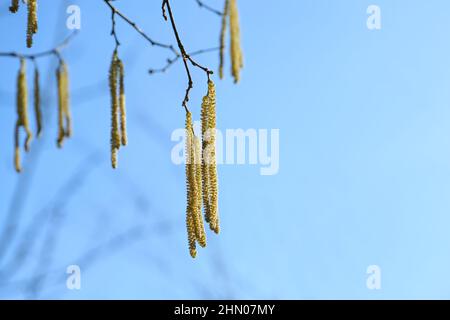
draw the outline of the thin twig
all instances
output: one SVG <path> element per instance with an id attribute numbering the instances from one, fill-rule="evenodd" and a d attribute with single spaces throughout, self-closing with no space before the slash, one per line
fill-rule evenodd
<path id="1" fill-rule="evenodd" d="M 167 49 L 171 51 L 176 55 L 178 55 L 178 53 L 176 49 L 175 49 L 173 45 L 165 44 L 154 40 L 147 35 L 136 23 L 131 20 L 117 9 L 116 7 L 111 4 L 111 0 L 103 0 L 105 4 L 107 4 L 110 9 L 111 9 L 113 22 L 115 22 L 114 18 L 116 14 L 118 16 L 132 27 L 143 37 L 153 46 L 155 46 Z M 116 41 L 116 45 L 118 42 L 115 32 L 115 28 L 113 24 L 113 29 L 114 33 L 111 34 L 115 36 Z"/>
<path id="2" fill-rule="evenodd" d="M 52 49 L 37 53 L 33 54 L 25 54 L 17 52 L 0 52 L 0 57 L 8 57 L 25 59 L 34 60 L 43 57 L 53 55 L 57 57 L 59 59 L 61 59 L 60 53 L 69 43 L 77 33 L 77 31 L 75 31 L 69 35 L 64 41 L 54 48 Z"/>
<path id="3" fill-rule="evenodd" d="M 175 58 L 166 60 L 166 64 L 162 67 L 157 69 L 149 69 L 149 73 L 151 74 L 158 73 L 162 73 L 166 72 L 169 68 L 181 58 L 181 55 L 177 55 Z M 217 47 L 216 48 L 212 48 L 204 49 L 196 51 L 189 53 L 189 56 L 194 56 L 199 55 L 210 52 L 218 51 L 221 48 Z"/>
<path id="4" fill-rule="evenodd" d="M 210 5 L 203 4 L 205 3 L 201 0 L 195 0 L 199 7 L 203 8 L 211 12 L 220 16 L 223 16 L 223 13 L 220 11 L 209 6 Z"/>
<path id="5" fill-rule="evenodd" d="M 193 83 L 192 78 L 188 64 L 188 61 L 195 67 L 199 68 L 205 72 L 209 81 L 211 73 L 213 75 L 213 71 L 199 64 L 187 53 L 181 40 L 178 32 L 169 0 L 162 0 L 162 11 L 163 17 L 167 22 L 168 18 L 166 12 L 166 8 L 169 15 L 169 17 L 175 38 L 176 38 L 177 44 L 181 54 L 188 79 L 188 84 L 185 95 L 182 105 L 188 112 L 187 103 L 189 100 L 189 95 L 190 91 L 193 87 Z"/>

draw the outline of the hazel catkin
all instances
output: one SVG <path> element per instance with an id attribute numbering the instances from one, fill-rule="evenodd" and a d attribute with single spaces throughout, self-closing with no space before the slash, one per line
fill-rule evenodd
<path id="1" fill-rule="evenodd" d="M 121 146 L 126 146 L 128 142 L 126 124 L 126 108 L 124 82 L 124 67 L 122 62 L 119 58 L 116 50 L 115 50 L 112 57 L 109 72 L 109 83 L 111 102 L 111 137 L 110 141 L 111 145 L 111 162 L 113 169 L 117 168 L 118 160 L 118 152 Z"/>
<path id="2" fill-rule="evenodd" d="M 220 40 L 219 53 L 219 76 L 221 80 L 223 77 L 224 58 L 225 52 L 226 28 L 227 30 L 227 21 L 229 14 L 229 4 L 230 0 L 225 0 L 224 10 L 223 10 L 221 22 Z"/>
<path id="3" fill-rule="evenodd" d="M 243 66 L 243 56 L 241 48 L 240 39 L 240 31 L 238 11 L 237 4 L 237 0 L 229 0 L 230 2 L 229 16 L 230 20 L 230 48 L 232 68 L 232 74 L 235 83 L 239 82 L 240 78 L 240 70 Z"/>
<path id="4" fill-rule="evenodd" d="M 25 130 L 26 136 L 24 144 L 24 148 L 26 152 L 29 152 L 32 135 L 29 125 L 28 112 L 28 96 L 26 74 L 26 63 L 23 57 L 20 61 L 20 69 L 18 73 L 17 82 L 17 119 L 15 129 L 15 150 L 14 163 L 16 171 L 21 172 L 20 154 L 19 139 L 20 129 L 21 127 Z"/>
<path id="5" fill-rule="evenodd" d="M 37 31 L 38 27 L 37 16 L 37 0 L 28 0 L 27 3 L 28 14 L 27 21 L 27 40 L 26 38 L 27 46 L 28 48 L 32 47 L 33 43 L 33 35 L 38 32 Z"/>
<path id="6" fill-rule="evenodd" d="M 69 102 L 69 82 L 68 69 L 66 64 L 64 61 L 60 61 L 59 67 L 57 68 L 56 75 L 57 79 L 58 99 L 58 131 L 57 144 L 59 148 L 62 148 L 64 140 L 72 135 L 72 131 L 71 116 Z"/>

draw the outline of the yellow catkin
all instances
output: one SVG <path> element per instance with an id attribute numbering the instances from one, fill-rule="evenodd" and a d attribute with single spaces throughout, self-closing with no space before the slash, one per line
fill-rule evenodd
<path id="1" fill-rule="evenodd" d="M 118 112 L 119 114 L 118 106 L 117 83 L 117 66 L 118 60 L 117 53 L 118 52 L 114 51 L 111 62 L 110 66 L 109 77 L 109 82 L 111 101 L 111 157 L 111 163 L 113 168 L 117 168 L 117 161 L 118 163 L 117 154 L 120 147 L 121 141 L 119 129 L 119 125 Z"/>
<path id="2" fill-rule="evenodd" d="M 60 67 L 59 66 L 56 72 L 57 82 L 58 104 L 58 129 L 57 144 L 59 148 L 61 148 L 64 140 L 65 135 L 64 132 L 64 121 L 63 100 L 63 87 L 61 73 Z"/>
<path id="3" fill-rule="evenodd" d="M 190 254 L 194 259 L 196 256 L 196 238 L 195 213 L 195 192 L 196 186 L 194 150 L 194 138 L 192 120 L 192 116 L 190 112 L 186 110 L 186 120 L 185 127 L 186 139 L 185 141 L 186 145 L 185 149 L 186 163 L 186 169 L 185 167 L 186 175 L 187 203 L 186 214 L 186 221 L 188 240 Z"/>
<path id="4" fill-rule="evenodd" d="M 119 98 L 120 120 L 120 124 L 121 142 L 123 146 L 126 146 L 128 141 L 127 137 L 126 118 L 126 101 L 125 97 L 124 76 L 124 66 L 121 60 L 118 60 L 119 82 Z"/>
<path id="5" fill-rule="evenodd" d="M 72 124 L 70 106 L 69 78 L 68 69 L 67 65 L 63 62 L 62 61 L 62 65 L 63 97 L 63 109 L 64 113 L 65 123 L 64 133 L 65 137 L 71 137 L 72 135 Z"/>
<path id="6" fill-rule="evenodd" d="M 16 172 L 20 173 L 22 171 L 21 162 L 20 152 L 19 139 L 19 128 L 20 130 L 19 120 L 17 120 L 15 127 L 14 139 L 15 143 L 14 163 L 14 165 Z"/>
<path id="7" fill-rule="evenodd" d="M 196 246 L 195 231 L 194 218 L 192 214 L 193 213 L 188 213 L 186 219 L 187 228 L 188 236 L 189 251 L 192 258 L 195 258 L 197 254 Z"/>
<path id="8" fill-rule="evenodd" d="M 67 65 L 62 60 L 56 72 L 58 92 L 58 131 L 57 144 L 60 149 L 63 145 L 64 139 L 71 136 L 72 132 L 71 126 L 71 118 L 69 102 L 69 85 L 68 72 Z"/>
<path id="9" fill-rule="evenodd" d="M 38 26 L 37 21 L 37 0 L 28 0 L 27 3 L 28 12 L 27 33 L 27 46 L 28 48 L 32 47 L 33 41 L 33 36 L 37 31 Z"/>
<path id="10" fill-rule="evenodd" d="M 209 141 L 211 132 L 208 127 L 209 98 L 207 94 L 203 99 L 201 109 L 201 128 L 203 140 L 202 141 L 202 164 L 201 168 L 202 172 L 202 194 L 203 202 L 205 217 L 206 222 L 209 223 L 211 220 L 211 213 L 209 193 L 210 188 L 209 185 L 209 171 L 208 167 L 209 159 Z"/>
<path id="11" fill-rule="evenodd" d="M 19 7 L 19 0 L 12 0 L 11 2 L 11 6 L 9 8 L 10 12 L 15 13 L 18 11 Z"/>
<path id="12" fill-rule="evenodd" d="M 40 79 L 39 71 L 36 67 L 35 69 L 34 76 L 34 103 L 35 115 L 37 131 L 37 137 L 40 137 L 42 132 L 42 115 L 40 103 L 40 84 L 39 77 Z"/>
<path id="13" fill-rule="evenodd" d="M 219 62 L 219 76 L 221 80 L 223 77 L 224 58 L 225 52 L 225 42 L 227 25 L 227 21 L 229 14 L 229 1 L 231 0 L 225 0 L 225 2 L 221 23 L 220 41 Z"/>
<path id="14" fill-rule="evenodd" d="M 237 0 L 230 0 L 230 14 L 229 12 L 230 20 L 230 48 L 232 68 L 232 74 L 235 83 L 239 82 L 240 76 L 240 70 L 243 66 L 243 56 L 240 44 L 240 32 L 238 11 L 237 4 Z"/>
<path id="15" fill-rule="evenodd" d="M 203 203 L 205 210 L 205 220 L 210 224 L 210 229 L 219 234 L 218 201 L 218 183 L 216 161 L 216 152 L 215 148 L 216 140 L 215 136 L 216 124 L 216 95 L 214 83 L 209 80 L 207 94 L 203 99 L 201 111 L 202 129 L 203 140 L 202 147 L 202 170 L 203 188 L 202 192 L 203 196 Z"/>
<path id="16" fill-rule="evenodd" d="M 28 112 L 27 108 L 28 101 L 28 97 L 26 75 L 26 63 L 24 59 L 20 59 L 20 69 L 18 74 L 17 85 L 17 120 L 15 130 L 15 155 L 14 160 L 16 171 L 20 172 L 21 170 L 20 160 L 19 139 L 19 133 L 20 127 L 23 127 L 26 133 L 26 137 L 25 141 L 24 146 L 25 151 L 29 151 L 32 135 L 29 125 Z"/>
<path id="17" fill-rule="evenodd" d="M 202 151 L 200 138 L 194 136 L 194 155 L 195 181 L 195 190 L 194 194 L 195 198 L 194 200 L 195 204 L 194 211 L 196 234 L 196 238 L 201 247 L 206 247 L 206 235 L 203 222 L 202 211 L 202 162 L 201 157 Z"/>
<path id="18" fill-rule="evenodd" d="M 210 227 L 215 233 L 219 233 L 220 228 L 219 226 L 218 203 L 218 180 L 216 160 L 216 149 L 215 151 L 216 140 L 216 94 L 214 82 L 210 81 L 208 83 L 208 91 L 207 95 L 209 100 L 208 113 L 208 128 L 210 132 L 210 137 L 209 141 L 211 148 L 209 159 L 209 182 L 210 204 L 211 216 L 210 223 Z"/>

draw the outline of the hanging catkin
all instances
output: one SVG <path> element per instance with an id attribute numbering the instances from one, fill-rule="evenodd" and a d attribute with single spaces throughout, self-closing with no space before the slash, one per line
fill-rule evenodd
<path id="1" fill-rule="evenodd" d="M 125 99 L 124 78 L 124 66 L 121 60 L 119 58 L 118 62 L 119 74 L 119 102 L 120 116 L 121 142 L 123 146 L 127 146 L 127 140 L 126 119 L 126 103 Z"/>
<path id="2" fill-rule="evenodd" d="M 201 142 L 199 138 L 195 136 L 194 139 L 194 157 L 195 179 L 195 190 L 194 194 L 195 198 L 195 208 L 194 206 L 195 214 L 195 218 L 196 238 L 198 242 L 201 247 L 206 247 L 206 235 L 203 222 L 202 209 L 202 164 L 201 155 L 202 153 Z"/>
<path id="3" fill-rule="evenodd" d="M 118 151 L 122 145 L 127 145 L 126 118 L 126 108 L 124 82 L 124 67 L 122 61 L 118 58 L 117 51 L 115 50 L 112 57 L 109 73 L 109 82 L 111 101 L 111 155 L 111 163 L 113 168 L 117 168 L 118 158 Z M 119 113 L 120 115 L 120 121 L 119 118 Z"/>
<path id="4" fill-rule="evenodd" d="M 202 102 L 201 115 L 203 141 L 202 146 L 202 178 L 203 186 L 202 190 L 203 198 L 203 203 L 205 210 L 205 220 L 210 224 L 210 229 L 217 233 L 220 231 L 218 212 L 218 184 L 216 160 L 216 152 L 215 148 L 216 140 L 215 136 L 216 124 L 216 97 L 215 86 L 212 81 L 208 81 L 208 91 Z"/>
<path id="5" fill-rule="evenodd" d="M 28 0 L 27 3 L 28 12 L 27 25 L 27 46 L 28 48 L 32 47 L 33 41 L 33 36 L 37 31 L 38 27 L 37 18 L 37 0 Z"/>
<path id="6" fill-rule="evenodd" d="M 232 69 L 232 74 L 235 83 L 239 82 L 240 76 L 240 70 L 243 66 L 243 56 L 240 44 L 240 31 L 238 11 L 237 4 L 237 0 L 229 0 L 230 2 L 229 14 L 230 20 L 230 46 Z"/>
<path id="7" fill-rule="evenodd" d="M 18 11 L 19 7 L 19 0 L 12 0 L 11 2 L 11 6 L 9 8 L 10 12 L 15 13 Z"/>
<path id="8" fill-rule="evenodd" d="M 20 59 L 20 69 L 18 74 L 17 85 L 17 119 L 15 129 L 15 156 L 14 163 L 16 171 L 20 172 L 21 170 L 20 151 L 19 140 L 20 127 L 23 127 L 26 133 L 26 137 L 25 141 L 24 146 L 25 151 L 29 151 L 32 134 L 29 125 L 27 105 L 28 101 L 28 97 L 26 75 L 26 63 L 24 59 Z"/>
<path id="9" fill-rule="evenodd" d="M 39 138 L 42 132 L 42 115 L 40 103 L 40 88 L 39 79 L 40 77 L 38 69 L 36 65 L 34 73 L 34 103 L 35 115 L 37 132 L 36 136 Z"/>
<path id="10" fill-rule="evenodd" d="M 225 52 L 225 42 L 227 25 L 227 21 L 229 14 L 229 0 L 225 0 L 224 11 L 223 9 L 221 24 L 220 41 L 219 62 L 219 76 L 221 80 L 223 77 L 224 58 Z"/>
<path id="11" fill-rule="evenodd" d="M 196 196 L 196 184 L 197 184 L 195 172 L 194 141 L 194 137 L 192 121 L 192 116 L 190 112 L 186 111 L 185 133 L 186 137 L 185 143 L 186 143 L 185 149 L 186 165 L 185 169 L 186 173 L 187 206 L 186 211 L 186 221 L 188 240 L 190 254 L 194 259 L 196 256 L 196 235 L 195 216 L 196 206 L 195 202 Z"/>
<path id="12" fill-rule="evenodd" d="M 118 118 L 118 108 L 117 85 L 117 51 L 114 51 L 110 66 L 109 77 L 109 81 L 111 101 L 111 155 L 111 159 L 112 167 L 115 168 L 117 167 L 117 153 L 120 147 L 119 121 Z"/>
<path id="13" fill-rule="evenodd" d="M 71 124 L 71 117 L 69 103 L 69 84 L 68 71 L 67 66 L 64 61 L 60 61 L 60 64 L 56 72 L 57 79 L 58 95 L 58 133 L 57 144 L 59 148 L 61 148 L 66 137 L 70 137 L 72 133 Z"/>

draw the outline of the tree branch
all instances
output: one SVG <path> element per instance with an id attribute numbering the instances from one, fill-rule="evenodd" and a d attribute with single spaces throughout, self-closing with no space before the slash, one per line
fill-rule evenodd
<path id="1" fill-rule="evenodd" d="M 174 64 L 181 58 L 181 55 L 177 55 L 175 58 L 169 59 L 166 60 L 166 64 L 162 67 L 157 69 L 149 69 L 149 73 L 151 74 L 158 73 L 163 73 L 165 72 Z M 221 48 L 217 47 L 215 48 L 211 48 L 198 50 L 193 52 L 189 53 L 189 56 L 193 56 L 200 55 L 206 53 L 217 51 Z"/>
<path id="2" fill-rule="evenodd" d="M 169 17 L 173 32 L 177 42 L 178 47 L 181 53 L 188 80 L 188 84 L 185 95 L 182 105 L 188 112 L 187 103 L 189 100 L 189 95 L 190 91 L 193 87 L 193 83 L 192 78 L 188 64 L 188 61 L 195 67 L 199 68 L 205 72 L 209 82 L 210 78 L 210 75 L 213 74 L 213 71 L 199 64 L 187 53 L 181 40 L 178 32 L 169 0 L 162 0 L 162 11 L 163 17 L 166 21 L 168 20 L 167 13 Z M 166 14 L 166 9 L 168 10 Z"/>
<path id="3" fill-rule="evenodd" d="M 34 60 L 43 57 L 53 55 L 57 57 L 59 59 L 61 59 L 60 52 L 67 46 L 77 33 L 77 31 L 75 31 L 69 35 L 66 39 L 57 46 L 55 48 L 45 51 L 33 54 L 26 54 L 15 52 L 0 52 L 0 57 L 8 57 L 25 59 Z"/>
<path id="4" fill-rule="evenodd" d="M 223 16 L 223 13 L 220 11 L 209 6 L 210 5 L 203 4 L 205 3 L 201 0 L 195 0 L 199 7 L 202 8 L 203 8 L 219 16 Z"/>
<path id="5" fill-rule="evenodd" d="M 173 52 L 175 56 L 179 54 L 178 53 L 173 45 L 166 44 L 156 41 L 151 38 L 134 22 L 122 13 L 115 7 L 111 4 L 111 0 L 103 0 L 106 5 L 111 9 L 112 13 L 113 28 L 111 34 L 115 37 L 116 45 L 120 45 L 115 30 L 115 15 L 119 16 L 123 20 L 133 28 L 145 39 L 153 46 L 161 47 L 162 48 L 167 49 Z"/>

